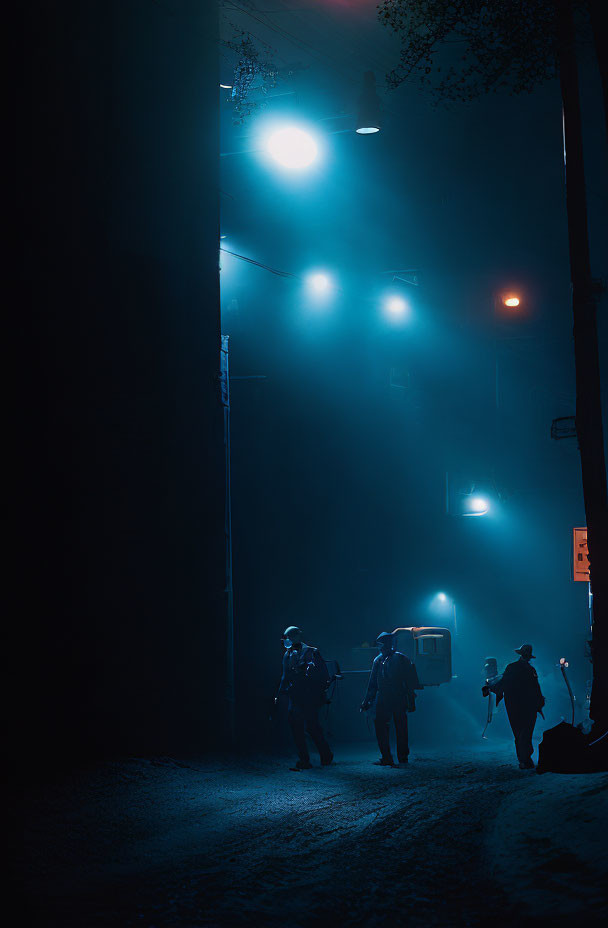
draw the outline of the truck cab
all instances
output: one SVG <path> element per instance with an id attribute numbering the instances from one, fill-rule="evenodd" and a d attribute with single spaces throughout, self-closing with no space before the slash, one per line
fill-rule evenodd
<path id="1" fill-rule="evenodd" d="M 394 630 L 395 640 L 395 649 L 403 653 L 410 658 L 415 665 L 420 682 L 423 687 L 436 686 L 451 681 L 452 677 L 451 642 L 451 634 L 448 628 L 429 626 L 420 627 L 398 628 Z"/>

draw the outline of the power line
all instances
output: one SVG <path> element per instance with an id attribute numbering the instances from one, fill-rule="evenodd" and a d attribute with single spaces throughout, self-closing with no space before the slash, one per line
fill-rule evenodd
<path id="1" fill-rule="evenodd" d="M 231 251 L 220 246 L 220 251 L 230 255 L 245 262 L 266 270 L 275 275 L 284 278 L 299 280 L 303 279 L 295 274 L 275 268 L 253 259 Z"/>
<path id="2" fill-rule="evenodd" d="M 220 246 L 220 251 L 230 255 L 249 264 L 268 271 L 276 276 L 286 279 L 296 280 L 302 283 L 304 279 L 302 276 L 270 266 L 256 260 L 228 250 Z M 339 287 L 332 287 L 336 292 L 341 293 L 344 291 Z"/>

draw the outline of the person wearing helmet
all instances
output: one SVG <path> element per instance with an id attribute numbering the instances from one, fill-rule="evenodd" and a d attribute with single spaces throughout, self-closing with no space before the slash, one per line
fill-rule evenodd
<path id="1" fill-rule="evenodd" d="M 510 724 L 513 732 L 517 756 L 520 769 L 534 769 L 534 764 L 532 760 L 533 750 L 532 739 L 537 713 L 541 714 L 545 701 L 540 688 L 536 671 L 529 663 L 534 658 L 532 644 L 524 644 L 514 652 L 520 655 L 518 660 L 508 664 L 501 676 L 488 681 L 482 688 L 483 695 L 488 697 L 491 691 L 496 695 L 497 706 L 503 697 Z"/>
<path id="2" fill-rule="evenodd" d="M 415 666 L 407 656 L 394 649 L 394 635 L 383 631 L 376 640 L 381 652 L 373 662 L 365 698 L 361 705 L 361 710 L 366 711 L 375 701 L 375 728 L 377 740 L 381 753 L 381 758 L 373 763 L 383 766 L 395 766 L 390 747 L 389 724 L 392 717 L 395 725 L 397 746 L 397 757 L 400 766 L 408 763 L 409 750 L 407 712 L 415 710 L 415 689 L 421 688 Z"/>
<path id="3" fill-rule="evenodd" d="M 298 754 L 298 760 L 293 770 L 303 770 L 312 768 L 306 738 L 306 732 L 310 735 L 319 753 L 322 766 L 329 766 L 333 760 L 333 755 L 321 727 L 319 719 L 319 711 L 325 700 L 324 694 L 330 679 L 326 664 L 319 650 L 304 643 L 302 629 L 290 625 L 283 634 L 282 638 L 285 649 L 283 660 L 282 675 L 275 703 L 280 696 L 287 695 L 289 699 L 288 720 Z"/>

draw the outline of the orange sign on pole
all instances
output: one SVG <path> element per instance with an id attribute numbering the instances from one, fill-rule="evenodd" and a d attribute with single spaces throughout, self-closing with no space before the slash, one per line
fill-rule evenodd
<path id="1" fill-rule="evenodd" d="M 589 582 L 590 575 L 587 540 L 587 527 L 573 528 L 573 581 L 580 581 Z"/>

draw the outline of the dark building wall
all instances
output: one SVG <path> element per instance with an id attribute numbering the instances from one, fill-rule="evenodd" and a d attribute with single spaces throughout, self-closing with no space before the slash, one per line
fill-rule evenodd
<path id="1" fill-rule="evenodd" d="M 20 255 L 19 363 L 16 384 L 19 464 L 15 542 L 18 558 L 16 623 L 21 633 L 13 669 L 22 712 L 15 737 L 23 736 L 23 746 L 67 756 L 200 750 L 218 735 L 224 695 L 224 471 L 222 417 L 216 380 L 219 366 L 217 8 L 200 0 L 64 2 L 29 2 L 23 9 L 17 180 L 21 226 Z"/>

